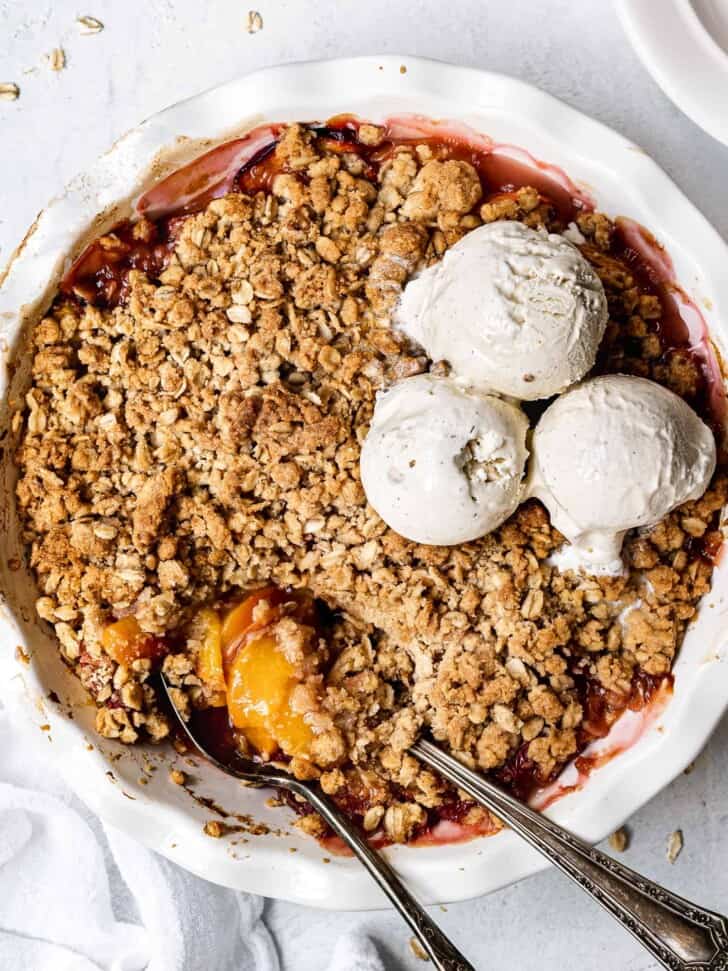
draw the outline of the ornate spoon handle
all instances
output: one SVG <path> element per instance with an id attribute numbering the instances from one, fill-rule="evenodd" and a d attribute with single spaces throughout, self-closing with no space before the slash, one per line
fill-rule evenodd
<path id="1" fill-rule="evenodd" d="M 728 919 L 688 901 L 650 881 L 572 835 L 550 820 L 521 803 L 429 742 L 421 739 L 411 748 L 412 753 L 499 817 L 600 903 L 666 968 L 675 971 L 728 971 Z"/>
<path id="2" fill-rule="evenodd" d="M 326 797 L 317 786 L 287 779 L 287 785 L 306 799 L 348 845 L 405 920 L 416 936 L 437 971 L 476 971 L 454 946 L 403 884 L 388 862 L 361 837 L 348 819 L 331 800 Z"/>

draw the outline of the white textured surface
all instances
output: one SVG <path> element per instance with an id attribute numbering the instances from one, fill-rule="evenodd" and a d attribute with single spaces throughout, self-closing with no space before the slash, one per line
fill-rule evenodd
<path id="1" fill-rule="evenodd" d="M 7 258 L 39 208 L 83 165 L 132 125 L 167 104 L 254 68 L 287 60 L 401 50 L 513 74 L 538 85 L 614 127 L 644 147 L 728 237 L 728 150 L 710 139 L 667 101 L 628 48 L 610 6 L 601 0 L 545 0 L 537 5 L 531 0 L 467 0 L 449 4 L 426 0 L 277 0 L 260 0 L 264 29 L 252 37 L 245 32 L 247 7 L 229 0 L 203 5 L 195 0 L 150 0 L 134 3 L 94 0 L 83 10 L 70 1 L 0 0 L 0 81 L 16 81 L 22 89 L 18 102 L 0 101 L 0 142 L 4 148 L 0 197 L 0 263 Z M 452 906 L 437 916 L 479 969 L 645 971 L 658 967 L 621 930 L 558 875 L 551 872 L 482 900 Z M 728 725 L 725 721 L 690 776 L 681 778 L 633 819 L 633 843 L 624 860 L 682 893 L 728 911 L 728 872 L 725 867 L 728 771 Z M 398 918 L 388 914 L 328 914 L 274 902 L 267 907 L 268 920 L 279 941 L 286 970 L 313 971 L 325 965 L 338 932 L 358 925 L 371 932 L 382 946 L 392 969 L 424 967 L 410 952 Z M 673 868 L 664 860 L 667 835 L 679 826 L 684 830 L 685 849 Z M 74 18 L 86 12 L 107 25 L 101 34 L 80 37 Z M 58 45 L 65 48 L 68 68 L 56 75 L 43 62 L 42 55 Z"/>

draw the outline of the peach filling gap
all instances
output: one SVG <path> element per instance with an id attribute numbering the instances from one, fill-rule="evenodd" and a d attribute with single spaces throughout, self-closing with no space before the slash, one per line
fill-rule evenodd
<path id="1" fill-rule="evenodd" d="M 266 587 L 252 593 L 241 602 L 224 612 L 205 607 L 196 618 L 203 631 L 196 670 L 198 676 L 212 692 L 212 705 L 227 707 L 231 725 L 264 759 L 272 759 L 279 753 L 289 757 L 309 758 L 314 733 L 302 714 L 295 709 L 294 694 L 303 681 L 303 673 L 287 655 L 276 634 L 276 624 L 282 617 L 292 617 L 301 622 L 313 624 L 314 610 L 311 598 L 300 593 L 294 595 L 275 587 Z"/>
<path id="2" fill-rule="evenodd" d="M 314 733 L 302 713 L 296 710 L 294 695 L 303 682 L 303 671 L 287 657 L 283 646 L 276 635 L 276 623 L 284 617 L 290 617 L 301 623 L 314 627 L 315 613 L 312 597 L 300 591 L 293 593 L 270 586 L 255 591 L 231 608 L 219 609 L 208 606 L 198 610 L 191 623 L 200 644 L 195 672 L 207 689 L 207 701 L 210 707 L 226 707 L 232 727 L 265 760 L 281 755 L 309 759 Z M 135 618 L 131 614 L 107 626 L 102 637 L 104 649 L 118 662 L 129 665 L 136 660 L 147 658 L 154 660 L 165 650 L 160 640 L 143 632 Z"/>

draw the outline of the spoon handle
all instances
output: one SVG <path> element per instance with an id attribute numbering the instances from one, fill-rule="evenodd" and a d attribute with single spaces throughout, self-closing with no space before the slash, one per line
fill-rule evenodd
<path id="1" fill-rule="evenodd" d="M 412 753 L 495 814 L 545 856 L 613 915 L 665 968 L 676 971 L 728 971 L 728 919 L 681 898 L 626 867 L 572 835 L 552 821 L 532 810 L 428 741 L 420 740 L 411 749 Z"/>
<path id="2" fill-rule="evenodd" d="M 349 820 L 334 803 L 316 785 L 290 781 L 289 787 L 305 798 L 352 850 L 410 927 L 437 971 L 476 971 L 454 946 L 413 896 L 409 892 L 384 857 L 374 850 L 363 837 L 359 835 Z"/>

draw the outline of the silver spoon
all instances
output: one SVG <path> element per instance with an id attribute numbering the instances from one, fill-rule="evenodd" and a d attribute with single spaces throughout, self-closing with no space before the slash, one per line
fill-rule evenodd
<path id="1" fill-rule="evenodd" d="M 728 971 L 728 918 L 698 906 L 650 881 L 572 835 L 552 821 L 532 810 L 428 741 L 420 740 L 409 750 L 419 759 L 495 814 L 601 904 L 666 968 L 674 971 Z"/>
<path id="2" fill-rule="evenodd" d="M 297 780 L 286 772 L 268 764 L 258 763 L 236 754 L 225 764 L 212 755 L 195 736 L 175 705 L 168 681 L 162 673 L 161 681 L 170 703 L 189 740 L 201 755 L 226 774 L 256 785 L 267 785 L 288 790 L 306 799 L 336 833 L 350 848 L 384 892 L 412 930 L 437 971 L 475 971 L 474 967 L 466 960 L 431 919 L 424 909 L 410 893 L 384 858 L 373 849 L 364 838 L 360 836 L 349 819 L 323 792 L 317 783 Z"/>

